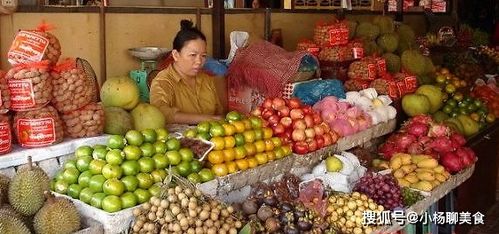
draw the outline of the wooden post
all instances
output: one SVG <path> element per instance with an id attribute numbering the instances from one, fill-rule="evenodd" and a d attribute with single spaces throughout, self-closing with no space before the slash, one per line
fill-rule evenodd
<path id="1" fill-rule="evenodd" d="M 100 35 L 99 39 L 100 49 L 100 77 L 96 78 L 101 85 L 106 79 L 107 74 L 106 69 L 106 35 L 105 8 L 107 5 L 107 1 L 105 0 L 100 4 L 99 19 L 99 35 Z"/>
<path id="2" fill-rule="evenodd" d="M 224 15 L 225 15 L 224 0 L 213 0 L 212 17 L 213 37 L 212 41 L 213 49 L 213 57 L 219 59 L 225 57 L 225 19 Z"/>

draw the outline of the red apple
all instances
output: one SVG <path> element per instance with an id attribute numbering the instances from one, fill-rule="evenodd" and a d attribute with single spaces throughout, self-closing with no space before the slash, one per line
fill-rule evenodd
<path id="1" fill-rule="evenodd" d="M 310 128 L 314 126 L 313 116 L 309 114 L 308 114 L 304 116 L 304 118 L 307 128 Z"/>
<path id="2" fill-rule="evenodd" d="M 291 118 L 289 117 L 283 117 L 282 119 L 281 117 L 280 123 L 286 128 L 290 127 L 291 126 L 293 122 Z"/>
<path id="3" fill-rule="evenodd" d="M 269 124 L 272 126 L 273 126 L 279 123 L 280 119 L 279 116 L 278 116 L 274 114 L 275 115 L 271 115 L 268 119 Z"/>
<path id="4" fill-rule="evenodd" d="M 315 135 L 315 130 L 312 128 L 306 128 L 305 130 L 305 134 L 307 138 L 314 138 L 316 134 Z"/>
<path id="5" fill-rule="evenodd" d="M 317 125 L 321 123 L 322 123 L 322 119 L 319 113 L 314 112 L 313 115 L 314 124 Z"/>
<path id="6" fill-rule="evenodd" d="M 302 141 L 306 139 L 305 132 L 303 129 L 294 129 L 292 133 L 292 137 L 293 141 L 297 142 L 298 141 Z"/>
<path id="7" fill-rule="evenodd" d="M 271 116 L 274 115 L 274 111 L 270 108 L 264 108 L 262 112 L 262 118 L 266 120 Z"/>
<path id="8" fill-rule="evenodd" d="M 285 129 L 283 125 L 279 123 L 278 123 L 272 127 L 273 133 L 276 135 L 281 134 L 285 132 Z"/>
<path id="9" fill-rule="evenodd" d="M 307 143 L 303 141 L 301 141 L 293 144 L 293 152 L 297 153 L 298 154 L 305 154 L 309 152 L 309 148 Z"/>
<path id="10" fill-rule="evenodd" d="M 306 124 L 304 120 L 302 119 L 296 119 L 298 120 L 294 120 L 293 123 L 293 129 L 304 129 L 302 130 L 306 129 Z"/>
<path id="11" fill-rule="evenodd" d="M 282 139 L 284 141 L 289 142 L 287 143 L 291 142 L 292 134 L 292 130 L 288 129 L 289 130 L 284 129 L 286 130 L 282 133 L 277 136 Z"/>
<path id="12" fill-rule="evenodd" d="M 253 110 L 252 110 L 250 114 L 253 116 L 261 116 L 263 108 L 260 106 L 258 107 L 257 107 Z"/>
<path id="13" fill-rule="evenodd" d="M 288 100 L 288 106 L 292 109 L 300 108 L 302 104 L 300 100 L 300 99 L 293 97 Z"/>
<path id="14" fill-rule="evenodd" d="M 292 109 L 290 112 L 290 117 L 294 120 L 298 119 L 302 119 L 304 117 L 304 113 L 302 109 Z"/>
<path id="15" fill-rule="evenodd" d="M 267 98 L 263 101 L 262 106 L 263 108 L 270 109 L 272 108 L 272 99 Z"/>
<path id="16" fill-rule="evenodd" d="M 281 107 L 276 111 L 278 111 L 278 115 L 281 117 L 285 117 L 289 116 L 290 112 L 290 110 L 287 106 L 283 106 Z"/>
<path id="17" fill-rule="evenodd" d="M 276 110 L 280 109 L 281 107 L 285 106 L 285 102 L 282 98 L 278 97 L 272 100 L 272 107 Z"/>
<path id="18" fill-rule="evenodd" d="M 307 138 L 306 141 L 307 145 L 308 143 L 308 148 L 309 152 L 312 152 L 317 150 L 318 149 L 317 146 L 317 141 L 316 143 L 315 139 L 311 138 Z"/>
<path id="19" fill-rule="evenodd" d="M 315 141 L 316 139 L 318 149 L 323 148 L 325 144 L 323 136 L 317 135 L 316 134 Z"/>
<path id="20" fill-rule="evenodd" d="M 302 107 L 303 113 L 306 114 L 313 113 L 313 110 L 311 106 L 307 105 L 306 105 Z"/>
<path id="21" fill-rule="evenodd" d="M 321 136 L 324 135 L 325 132 L 322 126 L 318 125 L 315 125 L 314 128 L 315 133 L 317 136 Z"/>

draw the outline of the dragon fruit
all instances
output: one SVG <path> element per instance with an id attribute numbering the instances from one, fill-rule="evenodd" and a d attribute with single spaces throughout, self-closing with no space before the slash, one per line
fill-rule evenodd
<path id="1" fill-rule="evenodd" d="M 381 146 L 378 151 L 383 157 L 384 159 L 389 160 L 393 155 L 394 154 L 400 152 L 404 152 L 400 147 L 392 142 L 388 142 L 382 145 Z"/>
<path id="2" fill-rule="evenodd" d="M 398 133 L 392 136 L 394 138 L 390 137 L 394 144 L 398 145 L 401 149 L 407 149 L 411 143 L 415 142 L 418 139 L 414 136 L 406 133 Z"/>
<path id="3" fill-rule="evenodd" d="M 463 167 L 463 165 L 459 157 L 454 153 L 449 152 L 444 154 L 440 157 L 440 163 L 448 172 L 452 173 L 456 173 L 460 171 Z"/>
<path id="4" fill-rule="evenodd" d="M 421 143 L 417 142 L 412 142 L 407 149 L 407 153 L 412 154 L 422 154 L 424 151 L 424 147 Z"/>
<path id="5" fill-rule="evenodd" d="M 407 132 L 412 135 L 417 136 L 415 137 L 426 136 L 428 133 L 428 126 L 424 124 L 416 122 L 412 122 L 414 123 L 409 124 L 407 128 Z"/>
<path id="6" fill-rule="evenodd" d="M 452 141 L 453 145 L 456 145 L 459 146 L 455 148 L 457 148 L 466 144 L 466 139 L 460 134 L 454 132 L 450 137 L 451 141 Z"/>
<path id="7" fill-rule="evenodd" d="M 433 123 L 431 116 L 425 115 L 419 115 L 412 117 L 409 123 L 409 124 L 414 123 L 420 123 L 425 125 L 429 125 L 429 124 Z"/>
<path id="8" fill-rule="evenodd" d="M 475 153 L 470 148 L 466 147 L 463 147 L 456 150 L 455 153 L 460 159 L 464 167 L 467 167 L 471 165 L 475 162 L 476 158 Z"/>
<path id="9" fill-rule="evenodd" d="M 452 144 L 451 140 L 447 137 L 442 136 L 434 139 L 429 145 L 430 148 L 439 153 L 445 153 L 454 151 L 455 149 Z"/>

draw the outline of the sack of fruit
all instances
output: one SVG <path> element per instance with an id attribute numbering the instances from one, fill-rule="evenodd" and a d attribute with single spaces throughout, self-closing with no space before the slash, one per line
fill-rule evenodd
<path id="1" fill-rule="evenodd" d="M 9 110 L 11 101 L 10 100 L 10 92 L 8 88 L 7 81 L 5 77 L 6 73 L 5 72 L 0 70 L 0 114 L 4 114 L 8 112 Z"/>
<path id="2" fill-rule="evenodd" d="M 31 111 L 17 112 L 14 117 L 14 131 L 16 135 L 18 143 L 23 147 L 27 148 L 42 147 L 58 143 L 62 141 L 64 136 L 63 128 L 63 124 L 59 117 L 57 110 L 49 105 L 40 109 Z"/>
<path id="3" fill-rule="evenodd" d="M 52 77 L 53 91 L 52 90 L 53 97 L 52 102 L 54 106 L 59 112 L 66 113 L 74 111 L 83 107 L 91 102 L 94 98 L 96 94 L 95 82 L 91 78 L 87 76 L 83 69 L 77 67 L 75 59 L 67 59 L 54 67 L 51 73 Z"/>
<path id="4" fill-rule="evenodd" d="M 102 105 L 99 103 L 91 103 L 81 108 L 71 112 L 62 114 L 61 118 L 62 118 L 64 125 L 64 131 L 67 136 L 75 138 L 91 137 L 103 134 L 105 121 L 104 120 L 104 111 Z"/>
<path id="5" fill-rule="evenodd" d="M 310 40 L 306 39 L 303 39 L 297 43 L 297 47 L 296 50 L 299 51 L 306 51 L 317 57 L 318 56 L 320 51 L 320 47 L 317 44 Z"/>
<path id="6" fill-rule="evenodd" d="M 20 30 L 16 35 L 7 55 L 9 63 L 14 66 L 18 64 L 30 62 L 39 62 L 43 60 L 48 60 L 51 65 L 55 65 L 57 62 L 61 54 L 61 47 L 59 41 L 50 31 L 54 28 L 52 25 L 43 22 L 34 30 Z"/>
<path id="7" fill-rule="evenodd" d="M 51 76 L 49 72 L 49 62 L 45 60 L 40 62 L 34 62 L 16 65 L 8 71 L 5 77 L 10 94 L 10 109 L 16 111 L 24 111 L 35 110 L 43 107 L 49 103 L 52 98 L 52 91 L 53 87 L 51 81 Z"/>
<path id="8" fill-rule="evenodd" d="M 12 132 L 10 123 L 10 119 L 8 115 L 0 114 L 0 155 L 6 154 L 10 152 L 12 148 Z"/>

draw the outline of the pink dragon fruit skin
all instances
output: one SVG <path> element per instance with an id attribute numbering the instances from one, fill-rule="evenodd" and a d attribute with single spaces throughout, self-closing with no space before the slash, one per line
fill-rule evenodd
<path id="1" fill-rule="evenodd" d="M 414 142 L 410 144 L 407 150 L 407 153 L 412 154 L 422 154 L 424 151 L 424 146 L 421 144 L 417 142 Z"/>
<path id="2" fill-rule="evenodd" d="M 450 132 L 450 130 L 447 126 L 440 124 L 432 124 L 428 132 L 428 136 L 433 137 L 445 137 L 449 136 Z"/>
<path id="3" fill-rule="evenodd" d="M 410 119 L 410 124 L 411 122 L 418 123 L 419 123 L 427 125 L 431 124 L 433 121 L 431 117 L 432 116 L 424 115 L 417 115 Z"/>
<path id="4" fill-rule="evenodd" d="M 442 153 L 453 152 L 455 149 L 452 144 L 452 142 L 449 138 L 442 136 L 434 139 L 432 143 L 429 144 L 429 147 L 433 149 L 435 151 L 439 153 Z"/>

